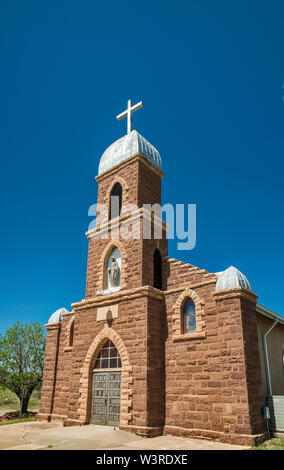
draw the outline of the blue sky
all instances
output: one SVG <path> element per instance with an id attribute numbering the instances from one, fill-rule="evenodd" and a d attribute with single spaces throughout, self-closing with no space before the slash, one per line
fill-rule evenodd
<path id="1" fill-rule="evenodd" d="M 1 62 L 0 89 L 1 221 L 0 312 L 2 332 L 17 320 L 46 322 L 53 311 L 62 306 L 70 309 L 70 304 L 84 297 L 87 254 L 86 232 L 89 222 L 88 207 L 96 201 L 97 185 L 94 179 L 101 155 L 106 147 L 126 132 L 126 122 L 116 121 L 115 116 L 125 109 L 127 98 L 144 101 L 144 109 L 134 114 L 134 127 L 159 150 L 163 161 L 163 203 L 197 203 L 197 245 L 193 251 L 176 251 L 176 241 L 169 241 L 169 255 L 215 272 L 234 264 L 247 276 L 261 303 L 279 313 L 284 313 L 283 294 L 283 216 L 284 82 L 284 4 L 280 1 L 241 0 L 133 1 L 12 1 L 0 3 L 0 56 Z"/>

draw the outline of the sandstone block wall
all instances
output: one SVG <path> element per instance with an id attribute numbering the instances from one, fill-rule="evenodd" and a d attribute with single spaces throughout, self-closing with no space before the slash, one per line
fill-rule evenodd
<path id="1" fill-rule="evenodd" d="M 255 304 L 257 296 L 241 288 L 215 293 L 216 275 L 187 263 L 168 258 L 165 227 L 162 223 L 162 240 L 155 239 L 143 240 L 140 236 L 126 240 L 121 239 L 117 230 L 114 241 L 110 239 L 110 224 L 108 220 L 88 234 L 89 242 L 86 291 L 86 299 L 73 305 L 73 312 L 63 317 L 62 324 L 48 325 L 46 351 L 40 413 L 37 419 L 60 420 L 68 424 L 85 424 L 90 423 L 94 361 L 105 340 L 111 338 L 122 358 L 121 414 L 120 428 L 151 436 L 167 433 L 217 439 L 227 442 L 251 445 L 265 437 L 266 429 L 262 414 L 263 400 Z M 123 187 L 123 204 L 152 204 L 161 202 L 161 173 L 138 154 L 98 177 L 98 202 L 108 204 L 111 189 L 118 180 Z M 122 259 L 121 290 L 115 294 L 101 295 L 101 290 L 105 289 L 106 263 L 114 246 L 120 250 Z M 197 330 L 192 334 L 183 334 L 182 308 L 189 294 L 196 304 Z M 162 255 L 163 291 L 154 289 L 153 254 L 157 247 Z M 118 318 L 97 320 L 97 308 L 117 305 Z M 138 212 L 136 230 L 142 232 L 142 210 Z M 74 322 L 74 341 L 70 342 L 71 322 Z M 117 221 L 117 227 L 127 220 L 123 214 Z M 100 238 L 101 233 L 105 233 L 108 237 Z"/>

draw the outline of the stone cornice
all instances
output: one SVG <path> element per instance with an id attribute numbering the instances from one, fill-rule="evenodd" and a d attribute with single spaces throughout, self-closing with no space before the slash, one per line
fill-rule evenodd
<path id="1" fill-rule="evenodd" d="M 222 290 L 213 292 L 213 295 L 216 301 L 233 298 L 242 298 L 250 301 L 256 304 L 256 303 L 258 296 L 249 290 L 245 288 L 241 287 L 234 287 L 236 288 Z"/>
<path id="2" fill-rule="evenodd" d="M 118 229 L 122 224 L 126 220 L 130 218 L 133 222 L 138 219 L 143 218 L 150 221 L 156 225 L 161 226 L 164 230 L 168 231 L 168 224 L 158 217 L 152 212 L 143 207 L 138 209 L 130 214 L 126 214 L 110 220 L 99 226 L 94 228 L 86 233 L 87 238 L 89 239 L 101 238 L 105 238 L 102 236 L 112 230 L 114 231 Z M 106 239 L 110 239 L 107 236 Z"/>
<path id="3" fill-rule="evenodd" d="M 162 291 L 151 286 L 144 286 L 137 288 L 125 290 L 124 289 L 112 294 L 104 295 L 98 295 L 94 297 L 87 299 L 83 299 L 79 302 L 71 304 L 72 308 L 74 309 L 73 314 L 79 310 L 83 310 L 89 308 L 105 306 L 131 299 L 131 300 L 140 297 L 146 297 L 144 296 L 155 298 L 162 300 L 165 295 L 170 295 L 174 293 L 182 292 L 188 287 L 188 283 L 181 287 L 164 291 Z M 192 290 L 206 286 L 206 285 L 215 284 L 216 280 L 211 280 L 189 285 Z"/>
<path id="4" fill-rule="evenodd" d="M 122 290 L 118 292 L 112 294 L 104 295 L 99 295 L 95 297 L 87 299 L 83 299 L 79 302 L 72 304 L 72 308 L 76 311 L 110 305 L 127 300 L 132 300 L 141 297 L 150 297 L 158 299 L 163 300 L 164 296 L 164 292 L 151 286 L 142 286 L 142 287 L 126 290 Z"/>
<path id="5" fill-rule="evenodd" d="M 72 316 L 74 313 L 73 309 L 71 312 L 67 312 L 62 314 L 62 316 L 66 317 L 64 316 L 68 317 L 66 316 Z"/>
<path id="6" fill-rule="evenodd" d="M 54 323 L 46 324 L 45 327 L 47 330 L 54 330 L 58 329 L 57 330 L 61 329 L 61 322 L 57 323 Z"/>
<path id="7" fill-rule="evenodd" d="M 96 176 L 97 183 L 98 182 L 99 182 L 105 178 L 115 173 L 129 164 L 139 160 L 141 161 L 148 166 L 162 178 L 164 174 L 161 170 L 149 161 L 144 155 L 140 153 L 137 153 L 133 155 L 124 160 L 120 163 L 118 164 L 101 174 Z"/>

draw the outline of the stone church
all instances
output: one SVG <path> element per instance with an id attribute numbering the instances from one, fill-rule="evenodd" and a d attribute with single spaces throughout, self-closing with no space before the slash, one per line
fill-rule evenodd
<path id="1" fill-rule="evenodd" d="M 154 224 L 160 224 L 162 237 L 121 239 L 119 228 L 127 216 L 121 211 L 125 204 L 137 205 L 136 222 L 142 227 L 145 204 L 161 204 L 161 185 L 163 177 L 160 154 L 144 137 L 131 127 L 131 114 L 143 104 L 133 106 L 129 99 L 128 110 L 117 117 L 128 117 L 128 133 L 108 147 L 100 159 L 97 178 L 98 186 L 97 202 L 109 208 L 108 217 L 86 233 L 89 242 L 85 299 L 72 304 L 72 312 L 62 308 L 53 313 L 47 324 L 47 338 L 40 411 L 37 420 L 61 421 L 66 425 L 85 425 L 90 423 L 116 426 L 121 429 L 151 437 L 166 433 L 174 435 L 208 438 L 230 443 L 251 445 L 267 438 L 267 421 L 263 418 L 268 396 L 284 395 L 284 318 L 257 304 L 257 297 L 245 276 L 232 266 L 221 272 L 213 273 L 168 256 L 167 227 L 163 221 L 150 217 Z M 111 205 L 112 195 L 119 204 Z"/>

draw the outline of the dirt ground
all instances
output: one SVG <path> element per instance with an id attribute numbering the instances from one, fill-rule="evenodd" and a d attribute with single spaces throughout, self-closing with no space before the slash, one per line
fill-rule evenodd
<path id="1" fill-rule="evenodd" d="M 0 426 L 0 449 L 5 450 L 39 450 L 43 449 L 56 450 L 85 450 L 102 449 L 106 450 L 110 449 L 129 450 L 209 450 L 242 450 L 247 447 L 225 444 L 215 441 L 167 436 L 162 436 L 150 439 L 146 438 L 111 427 L 91 425 L 85 426 L 64 427 L 60 423 L 52 423 L 38 422 L 30 422 Z"/>

